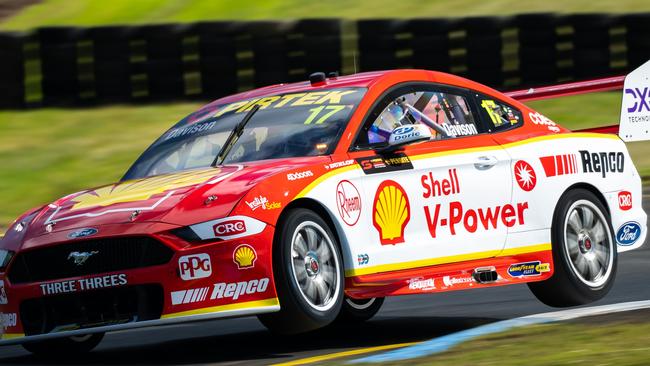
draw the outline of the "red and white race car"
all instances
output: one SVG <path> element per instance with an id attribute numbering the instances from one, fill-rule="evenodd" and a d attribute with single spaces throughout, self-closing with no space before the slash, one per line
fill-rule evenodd
<path id="1" fill-rule="evenodd" d="M 22 344 L 33 352 L 87 351 L 97 345 L 106 331 L 254 314 L 271 330 L 284 333 L 306 332 L 338 320 L 366 320 L 377 312 L 386 296 L 437 292 L 526 283 L 541 301 L 552 306 L 575 306 L 602 298 L 611 289 L 616 272 L 617 253 L 641 247 L 647 232 L 640 178 L 621 138 L 607 133 L 571 132 L 516 100 L 621 86 L 622 78 L 505 94 L 455 75 L 419 70 L 397 70 L 328 78 L 318 72 L 307 82 L 267 87 L 217 100 L 180 121 L 148 148 L 118 183 L 72 194 L 23 214 L 11 227 L 0 243 L 0 344 Z M 631 92 L 624 92 L 624 121 L 620 131 L 627 139 L 646 138 L 650 109 L 641 90 L 643 78 L 629 78 Z"/>

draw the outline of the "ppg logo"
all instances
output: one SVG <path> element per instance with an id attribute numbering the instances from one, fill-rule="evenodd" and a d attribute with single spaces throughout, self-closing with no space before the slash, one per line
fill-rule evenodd
<path id="1" fill-rule="evenodd" d="M 648 87 L 640 89 L 641 88 L 625 89 L 625 94 L 631 95 L 634 100 L 634 104 L 630 107 L 627 108 L 628 113 L 643 112 L 644 110 L 650 112 L 650 104 L 648 104 L 648 97 L 650 97 L 648 91 Z"/>
<path id="2" fill-rule="evenodd" d="M 230 221 L 226 221 L 213 226 L 214 232 L 216 236 L 231 235 L 242 234 L 246 232 L 246 223 L 242 220 L 232 220 Z"/>
<path id="3" fill-rule="evenodd" d="M 204 253 L 190 255 L 179 258 L 179 269 L 181 278 L 186 281 L 209 277 L 212 273 L 211 261 L 209 255 Z"/>

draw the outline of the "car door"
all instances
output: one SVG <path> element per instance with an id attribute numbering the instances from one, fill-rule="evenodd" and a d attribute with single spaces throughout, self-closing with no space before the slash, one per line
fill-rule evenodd
<path id="1" fill-rule="evenodd" d="M 357 273 L 382 272 L 493 257 L 503 249 L 508 227 L 516 224 L 518 209 L 510 204 L 511 188 L 510 158 L 506 152 L 487 135 L 479 121 L 477 110 L 471 96 L 464 90 L 429 84 L 418 84 L 392 90 L 370 115 L 359 136 L 356 147 L 350 154 L 362 168 L 364 174 L 358 178 L 358 184 L 363 186 L 364 201 L 369 208 L 363 217 L 367 240 L 356 240 L 350 243 L 351 250 L 370 259 L 365 261 L 370 270 L 361 270 Z M 418 118 L 427 118 L 443 127 L 450 136 L 439 133 L 431 141 L 407 146 L 401 151 L 383 154 L 378 153 L 372 148 L 382 143 L 390 129 L 404 123 L 419 123 Z M 393 102 L 398 99 L 410 107 L 410 115 L 397 111 Z"/>

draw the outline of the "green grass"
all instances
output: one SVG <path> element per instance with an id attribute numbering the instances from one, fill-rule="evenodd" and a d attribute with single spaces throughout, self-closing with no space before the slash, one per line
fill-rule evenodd
<path id="1" fill-rule="evenodd" d="M 118 180 L 128 167 L 149 144 L 176 121 L 198 108 L 199 104 L 178 104 L 134 107 L 121 106 L 87 109 L 44 109 L 28 111 L 0 111 L 0 160 L 2 164 L 0 171 L 0 227 L 10 224 L 19 214 L 32 207 L 49 202 L 68 193 Z"/>
<path id="2" fill-rule="evenodd" d="M 406 365 L 410 366 L 431 365 L 514 366 L 563 365 L 647 365 L 650 353 L 650 323 L 644 319 L 634 324 L 625 320 L 608 322 L 608 324 L 602 324 L 598 322 L 562 323 L 533 326 L 488 336 L 467 342 L 439 355 L 397 362 L 386 362 L 381 364 L 389 366 Z M 328 364 L 343 364 L 340 360 Z"/>
<path id="3" fill-rule="evenodd" d="M 635 12 L 650 11 L 650 2 L 643 0 L 600 1 L 584 0 L 554 0 L 536 1 L 502 0 L 479 1 L 473 0 L 459 0 L 452 2 L 444 0 L 404 0 L 400 1 L 386 0 L 360 0 L 352 2 L 341 0 L 326 1 L 306 0 L 256 0 L 240 1 L 188 0 L 113 0 L 109 2 L 93 0 L 47 0 L 29 7 L 0 26 L 5 29 L 26 29 L 49 25 L 77 25 L 82 26 L 133 23 L 188 22 L 200 20 L 234 19 L 239 20 L 281 19 L 337 17 L 346 18 L 403 17 L 458 17 L 484 15 L 507 15 L 528 12 L 563 12 L 567 13 L 584 12 Z"/>
<path id="4" fill-rule="evenodd" d="M 0 111 L 0 160 L 2 164 L 0 171 L 0 227 L 6 227 L 19 214 L 32 207 L 49 202 L 66 194 L 118 180 L 128 167 L 151 142 L 176 121 L 199 107 L 195 102 L 167 105 L 137 106 L 120 106 L 85 109 L 46 109 L 22 111 Z M 577 96 L 555 100 L 530 103 L 534 108 L 570 128 L 579 128 L 617 123 L 620 106 L 620 93 L 602 93 L 586 96 Z M 642 174 L 650 175 L 650 142 L 628 144 L 634 160 Z"/>

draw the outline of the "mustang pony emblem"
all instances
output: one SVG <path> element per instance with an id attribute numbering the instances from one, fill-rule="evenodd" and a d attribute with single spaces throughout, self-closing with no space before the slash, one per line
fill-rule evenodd
<path id="1" fill-rule="evenodd" d="M 73 260 L 75 265 L 80 266 L 84 264 L 90 257 L 96 254 L 99 254 L 99 251 L 83 252 L 79 252 L 75 251 L 70 253 L 67 259 L 69 260 Z"/>

